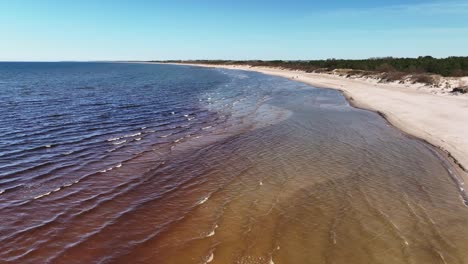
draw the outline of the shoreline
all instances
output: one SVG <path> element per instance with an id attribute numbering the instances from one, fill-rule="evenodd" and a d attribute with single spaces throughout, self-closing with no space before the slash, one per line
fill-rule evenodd
<path id="1" fill-rule="evenodd" d="M 339 90 L 352 106 L 358 108 L 376 112 L 392 125 L 407 135 L 423 141 L 434 147 L 450 162 L 451 168 L 447 167 L 460 192 L 464 202 L 468 207 L 468 192 L 463 188 L 468 179 L 468 136 L 468 96 L 452 96 L 432 94 L 425 90 L 403 87 L 390 83 L 381 84 L 359 79 L 350 79 L 339 76 L 288 70 L 266 67 L 255 67 L 240 65 L 210 65 L 198 64 L 170 63 L 168 64 L 238 70 L 253 71 L 269 75 L 281 77 L 304 83 L 319 88 L 325 88 Z"/>

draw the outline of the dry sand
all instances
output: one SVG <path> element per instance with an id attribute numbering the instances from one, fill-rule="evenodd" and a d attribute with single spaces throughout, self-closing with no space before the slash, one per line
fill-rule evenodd
<path id="1" fill-rule="evenodd" d="M 371 80 L 359 79 L 351 79 L 335 75 L 327 74 L 310 73 L 266 67 L 256 67 L 232 65 L 203 65 L 189 64 L 194 66 L 213 67 L 254 71 L 266 74 L 283 77 L 309 84 L 316 87 L 337 89 L 341 91 L 354 106 L 365 109 L 378 112 L 392 124 L 408 134 L 424 140 L 444 151 L 453 161 L 459 177 L 458 182 L 460 189 L 464 191 L 463 185 L 468 179 L 468 95 L 450 95 L 446 93 L 434 91 L 434 87 L 426 87 L 419 85 L 414 85 L 390 83 L 377 83 Z"/>

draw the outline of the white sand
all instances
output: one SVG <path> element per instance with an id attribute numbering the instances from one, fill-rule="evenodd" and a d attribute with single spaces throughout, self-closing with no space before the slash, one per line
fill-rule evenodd
<path id="1" fill-rule="evenodd" d="M 352 79 L 329 74 L 306 73 L 301 71 L 295 71 L 266 67 L 235 66 L 217 65 L 213 66 L 201 65 L 195 66 L 214 67 L 243 70 L 255 71 L 271 75 L 283 77 L 306 83 L 316 87 L 339 89 L 355 106 L 381 113 L 390 123 L 409 134 L 425 140 L 431 144 L 447 152 L 460 166 L 459 170 L 463 178 L 459 184 L 463 185 L 468 179 L 468 96 L 464 95 L 457 96 L 434 92 L 435 88 L 418 85 L 398 84 L 394 83 L 386 84 L 378 83 L 374 80 Z"/>

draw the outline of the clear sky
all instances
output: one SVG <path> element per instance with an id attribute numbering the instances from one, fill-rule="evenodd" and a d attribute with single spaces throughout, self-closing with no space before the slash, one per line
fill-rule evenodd
<path id="1" fill-rule="evenodd" d="M 297 59 L 350 58 L 380 57 L 384 56 L 409 57 L 428 55 L 437 57 L 454 56 L 468 56 L 468 1 L 396 0 L 330 0 L 326 1 L 304 0 L 259 0 L 214 1 L 200 0 L 185 1 L 179 0 L 27 0 L 0 0 L 0 60 L 52 61 L 63 60 L 155 60 L 178 59 Z"/>

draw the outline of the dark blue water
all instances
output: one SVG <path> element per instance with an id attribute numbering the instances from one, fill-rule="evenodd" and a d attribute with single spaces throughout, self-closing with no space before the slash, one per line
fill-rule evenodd
<path id="1" fill-rule="evenodd" d="M 229 77 L 215 71 L 186 68 L 175 70 L 172 66 L 92 63 L 0 63 L 0 108 L 2 112 L 0 119 L 0 134 L 2 138 L 0 145 L 0 189 L 5 194 L 27 188 L 18 199 L 27 198 L 31 195 L 40 195 L 32 189 L 55 180 L 66 185 L 80 176 L 77 171 L 91 162 L 101 161 L 103 170 L 107 168 L 105 159 L 114 151 L 136 152 L 139 145 L 158 142 L 157 136 L 176 135 L 181 138 L 185 135 L 197 133 L 201 128 L 219 120 L 220 116 L 201 105 L 215 89 L 229 82 Z M 111 163 L 119 163 L 119 160 L 112 159 Z M 71 176 L 70 171 L 78 174 Z"/>

